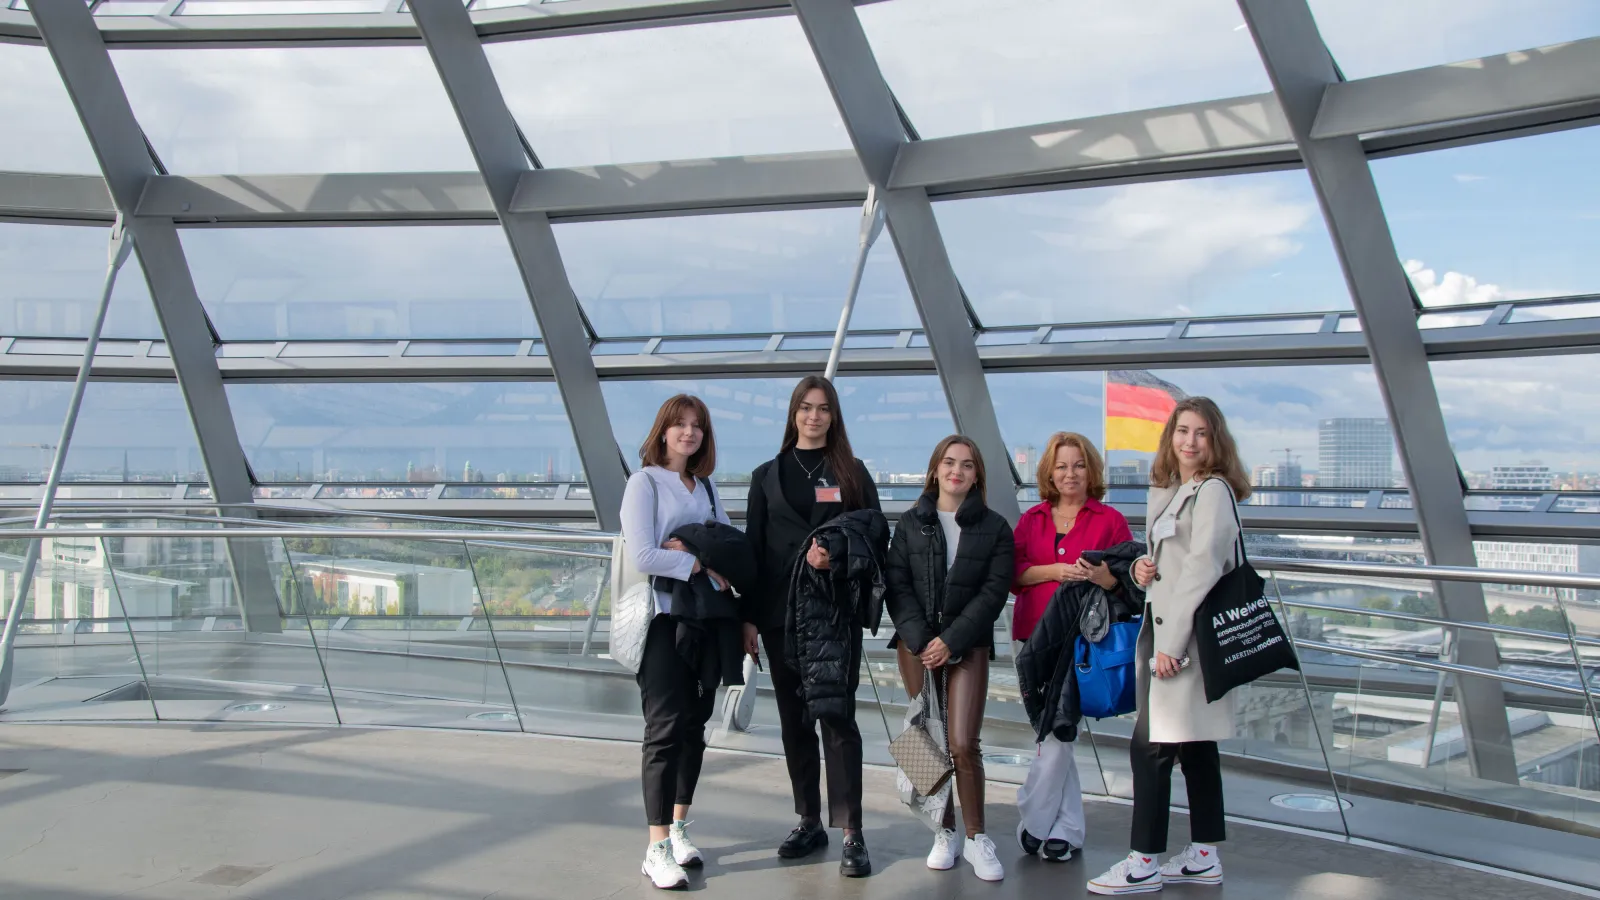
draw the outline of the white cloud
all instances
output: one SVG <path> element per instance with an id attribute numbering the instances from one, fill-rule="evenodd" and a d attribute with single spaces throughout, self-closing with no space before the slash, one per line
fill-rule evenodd
<path id="1" fill-rule="evenodd" d="M 1472 276 L 1457 272 L 1448 271 L 1441 275 L 1418 260 L 1405 260 L 1404 267 L 1424 307 L 1449 306 L 1498 302 L 1509 297 L 1497 284 L 1481 283 Z"/>
<path id="2" fill-rule="evenodd" d="M 1464 173 L 1457 173 L 1452 177 L 1459 183 L 1469 183 L 1487 180 L 1488 176 Z"/>

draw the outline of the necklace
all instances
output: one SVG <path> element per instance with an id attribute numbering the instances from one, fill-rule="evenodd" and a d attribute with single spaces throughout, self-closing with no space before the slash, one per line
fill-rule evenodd
<path id="1" fill-rule="evenodd" d="M 1075 523 L 1078 516 L 1081 512 L 1081 507 L 1079 513 L 1075 513 L 1071 516 L 1067 518 L 1065 522 L 1058 525 L 1058 529 L 1063 533 L 1070 532 Z M 1059 523 L 1060 521 L 1060 513 L 1052 509 L 1052 517 Z"/>
<path id="2" fill-rule="evenodd" d="M 815 483 L 815 473 L 821 470 L 826 463 L 826 458 L 821 459 L 815 467 L 808 469 L 798 455 L 796 448 L 792 448 L 791 453 L 796 462 L 807 476 L 808 481 Z"/>

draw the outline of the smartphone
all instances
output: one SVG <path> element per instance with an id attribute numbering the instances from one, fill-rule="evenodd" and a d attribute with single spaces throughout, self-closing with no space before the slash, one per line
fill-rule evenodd
<path id="1" fill-rule="evenodd" d="M 1100 550 L 1084 551 L 1080 553 L 1080 561 L 1088 564 L 1097 566 L 1102 564 L 1106 555 L 1106 551 Z"/>

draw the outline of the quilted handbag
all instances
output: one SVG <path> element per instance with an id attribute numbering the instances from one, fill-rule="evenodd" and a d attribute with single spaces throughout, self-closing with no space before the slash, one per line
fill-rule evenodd
<path id="1" fill-rule="evenodd" d="M 906 728 L 889 744 L 889 751 L 899 769 L 905 774 L 918 795 L 927 796 L 936 794 L 954 774 L 954 766 L 947 745 L 941 746 L 921 723 L 928 715 L 939 714 L 942 722 L 942 696 L 945 692 L 944 678 L 948 677 L 941 668 L 940 698 L 929 698 L 931 691 L 923 690 L 918 699 L 925 704 L 924 716 L 917 723 Z"/>
<path id="2" fill-rule="evenodd" d="M 612 601 L 609 637 L 610 656 L 631 672 L 636 673 L 640 670 L 647 635 L 656 611 L 655 599 L 650 577 L 637 571 L 631 549 L 624 538 L 620 540 L 620 549 L 613 566 Z M 654 479 L 647 474 L 644 479 L 650 487 L 653 505 L 659 507 L 659 497 Z"/>

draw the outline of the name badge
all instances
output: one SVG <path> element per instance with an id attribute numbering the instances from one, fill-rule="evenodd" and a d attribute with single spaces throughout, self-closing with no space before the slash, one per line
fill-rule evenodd
<path id="1" fill-rule="evenodd" d="M 1151 543 L 1156 543 L 1175 536 L 1176 532 L 1176 521 L 1174 516 L 1163 516 L 1156 521 L 1150 531 L 1150 537 Z"/>
<path id="2" fill-rule="evenodd" d="M 841 489 L 836 486 L 825 486 L 819 485 L 815 487 L 815 502 L 820 503 L 841 503 Z"/>

